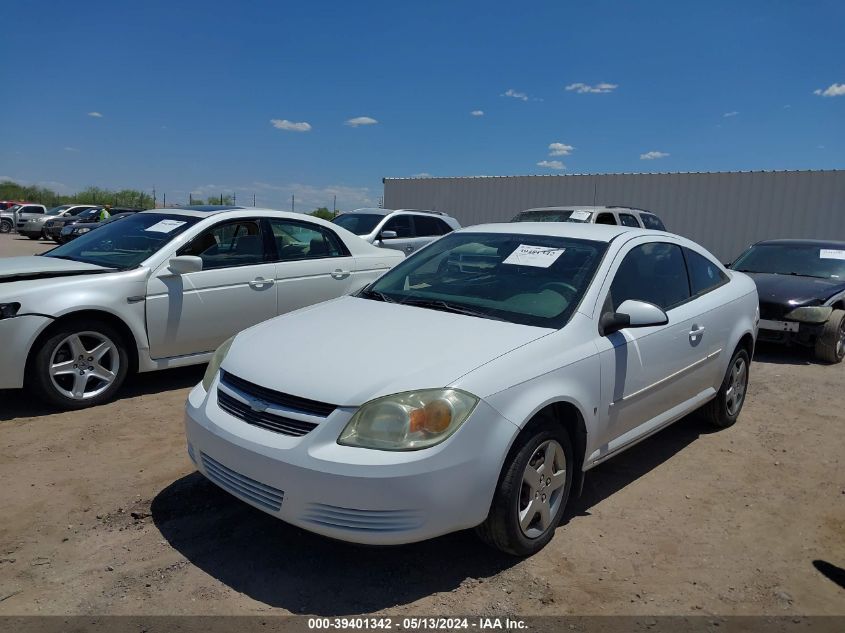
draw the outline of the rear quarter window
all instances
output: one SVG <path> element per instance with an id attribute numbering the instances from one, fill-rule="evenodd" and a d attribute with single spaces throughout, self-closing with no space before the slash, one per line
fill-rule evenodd
<path id="1" fill-rule="evenodd" d="M 666 230 L 665 226 L 661 220 L 656 215 L 648 213 L 643 213 L 639 215 L 641 219 L 645 228 L 653 230 L 657 230 L 664 231 Z"/>

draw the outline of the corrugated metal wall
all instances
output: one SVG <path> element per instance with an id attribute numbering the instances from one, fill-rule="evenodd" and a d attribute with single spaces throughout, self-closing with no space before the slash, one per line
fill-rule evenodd
<path id="1" fill-rule="evenodd" d="M 823 171 L 632 174 L 447 178 L 384 179 L 384 207 L 389 208 L 424 208 L 445 211 L 457 218 L 463 226 L 487 222 L 508 221 L 519 211 L 533 207 L 564 205 L 628 205 L 654 211 L 663 219 L 669 230 L 695 240 L 725 261 L 732 259 L 750 244 L 759 240 L 790 237 L 845 240 L 845 170 Z"/>

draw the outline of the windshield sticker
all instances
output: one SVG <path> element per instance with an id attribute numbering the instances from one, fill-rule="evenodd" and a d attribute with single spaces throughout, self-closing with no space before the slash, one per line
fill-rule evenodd
<path id="1" fill-rule="evenodd" d="M 185 221 L 181 221 L 169 219 L 165 219 L 145 229 L 145 231 L 152 232 L 169 233 L 186 223 Z"/>
<path id="2" fill-rule="evenodd" d="M 820 258 L 825 259 L 832 259 L 845 260 L 845 250 L 829 249 L 820 249 Z"/>
<path id="3" fill-rule="evenodd" d="M 502 263 L 507 264 L 539 267 L 543 268 L 547 268 L 553 264 L 564 252 L 565 248 L 559 248 L 536 246 L 520 244 Z"/>
<path id="4" fill-rule="evenodd" d="M 578 210 L 571 213 L 569 220 L 586 222 L 590 217 L 592 213 L 588 211 Z"/>

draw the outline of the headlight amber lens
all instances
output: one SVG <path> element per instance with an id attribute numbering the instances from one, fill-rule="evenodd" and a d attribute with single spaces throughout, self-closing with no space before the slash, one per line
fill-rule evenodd
<path id="1" fill-rule="evenodd" d="M 202 381 L 203 388 L 208 392 L 215 377 L 233 342 L 235 337 L 233 336 L 219 346 L 214 353 L 208 365 Z"/>
<path id="2" fill-rule="evenodd" d="M 832 307 L 828 306 L 807 306 L 797 308 L 791 311 L 784 316 L 785 319 L 802 322 L 811 323 L 822 323 L 826 321 L 832 312 Z"/>
<path id="3" fill-rule="evenodd" d="M 338 444 L 384 450 L 417 450 L 435 445 L 443 441 L 456 431 L 472 412 L 478 402 L 478 398 L 466 392 L 454 389 L 433 389 L 396 394 L 371 401 L 365 404 L 356 412 L 339 437 Z"/>

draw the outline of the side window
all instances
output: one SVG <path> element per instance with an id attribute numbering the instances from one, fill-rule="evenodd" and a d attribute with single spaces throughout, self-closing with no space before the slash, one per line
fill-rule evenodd
<path id="1" fill-rule="evenodd" d="M 635 216 L 627 213 L 620 213 L 619 217 L 621 225 L 629 227 L 635 227 L 639 228 L 640 225 Z"/>
<path id="2" fill-rule="evenodd" d="M 36 206 L 26 206 L 21 209 L 20 213 L 35 214 L 43 214 L 44 210 L 40 207 Z"/>
<path id="3" fill-rule="evenodd" d="M 438 218 L 435 218 L 436 223 L 440 226 L 440 234 L 445 235 L 452 232 L 454 229 L 444 221 Z"/>
<path id="4" fill-rule="evenodd" d="M 661 220 L 655 215 L 650 213 L 642 213 L 641 218 L 643 222 L 645 228 L 654 230 L 665 231 L 665 226 Z"/>
<path id="5" fill-rule="evenodd" d="M 616 219 L 613 214 L 608 212 L 604 212 L 599 214 L 596 219 L 595 223 L 598 224 L 613 225 L 617 225 Z"/>
<path id="6" fill-rule="evenodd" d="M 442 235 L 448 231 L 443 231 L 443 226 L 445 223 L 433 216 L 418 215 L 414 216 L 415 234 L 417 237 L 436 236 Z"/>
<path id="7" fill-rule="evenodd" d="M 728 277 L 725 274 L 714 262 L 692 250 L 684 248 L 684 253 L 689 273 L 690 287 L 693 298 L 702 295 L 722 285 L 728 281 Z"/>
<path id="8" fill-rule="evenodd" d="M 176 255 L 191 255 L 200 257 L 203 261 L 203 270 L 264 263 L 265 259 L 265 254 L 258 220 L 241 220 L 219 224 L 206 230 L 196 237 L 184 247 L 178 251 Z"/>
<path id="9" fill-rule="evenodd" d="M 686 267 L 683 254 L 679 246 L 665 243 L 648 243 L 634 248 L 626 255 L 619 267 L 610 288 L 610 304 L 615 311 L 626 300 L 631 299 L 644 301 L 652 303 L 667 311 L 689 299 L 690 293 Z"/>
<path id="10" fill-rule="evenodd" d="M 306 222 L 296 222 L 287 220 L 270 218 L 269 221 L 278 256 L 278 261 L 292 261 L 345 256 L 346 252 L 337 236 L 329 230 Z"/>
<path id="11" fill-rule="evenodd" d="M 398 238 L 407 238 L 412 237 L 411 220 L 411 215 L 396 215 L 389 219 L 382 228 L 383 231 L 395 231 Z"/>

